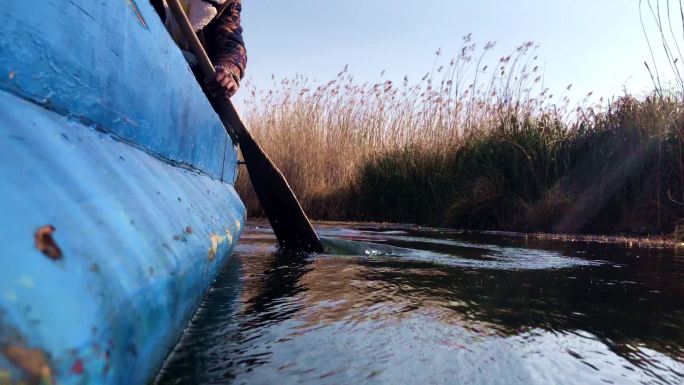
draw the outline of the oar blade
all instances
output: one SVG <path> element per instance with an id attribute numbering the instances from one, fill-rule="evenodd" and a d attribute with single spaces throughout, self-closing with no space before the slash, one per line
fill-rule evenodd
<path id="1" fill-rule="evenodd" d="M 245 160 L 253 188 L 266 214 L 281 247 L 288 250 L 308 252 L 323 252 L 324 248 L 319 238 L 286 180 L 282 174 L 264 152 L 249 133 L 246 131 L 238 134 L 241 151 Z"/>

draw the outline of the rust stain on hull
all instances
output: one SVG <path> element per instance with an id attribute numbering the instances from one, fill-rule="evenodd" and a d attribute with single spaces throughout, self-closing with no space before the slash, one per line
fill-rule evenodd
<path id="1" fill-rule="evenodd" d="M 39 250 L 45 255 L 50 258 L 54 260 L 58 260 L 62 258 L 62 251 L 53 239 L 52 235 L 56 230 L 54 226 L 50 225 L 46 225 L 41 227 L 36 231 L 35 236 L 35 247 Z"/>
<path id="2" fill-rule="evenodd" d="M 52 373 L 45 354 L 40 349 L 30 349 L 19 346 L 8 346 L 3 349 L 3 353 L 12 364 L 24 371 L 31 383 L 52 384 Z"/>

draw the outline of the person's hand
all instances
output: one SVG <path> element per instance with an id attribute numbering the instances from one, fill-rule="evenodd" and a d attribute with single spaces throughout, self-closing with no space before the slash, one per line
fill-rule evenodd
<path id="1" fill-rule="evenodd" d="M 214 78 L 207 81 L 207 90 L 214 98 L 221 99 L 219 98 L 229 99 L 237 92 L 239 85 L 237 77 L 230 69 L 221 66 L 217 66 Z"/>

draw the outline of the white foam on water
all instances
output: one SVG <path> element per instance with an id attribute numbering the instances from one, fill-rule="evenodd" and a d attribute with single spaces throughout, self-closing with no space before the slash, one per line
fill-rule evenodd
<path id="1" fill-rule="evenodd" d="M 544 250 L 512 247 L 504 247 L 488 244 L 474 244 L 466 242 L 430 239 L 430 242 L 470 249 L 480 254 L 479 258 L 470 258 L 463 255 L 440 253 L 432 251 L 406 248 L 377 243 L 325 238 L 325 242 L 332 250 L 334 255 L 359 255 L 375 260 L 380 260 L 388 258 L 399 259 L 408 262 L 428 263 L 456 267 L 483 269 L 512 270 L 546 270 L 570 268 L 581 266 L 597 266 L 605 263 L 601 261 L 589 260 L 563 255 L 557 252 Z M 418 241 L 425 242 L 427 238 L 401 237 L 401 241 Z"/>

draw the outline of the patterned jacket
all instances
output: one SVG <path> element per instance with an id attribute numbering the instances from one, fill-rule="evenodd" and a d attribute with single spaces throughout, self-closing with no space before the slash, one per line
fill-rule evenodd
<path id="1" fill-rule="evenodd" d="M 201 0 L 216 8 L 217 14 L 210 23 L 199 32 L 200 38 L 205 44 L 213 64 L 231 68 L 240 78 L 244 77 L 247 59 L 244 41 L 242 37 L 241 16 L 241 0 Z M 162 20 L 166 20 L 167 16 L 164 5 L 163 0 L 150 0 L 150 1 L 159 14 Z"/>

